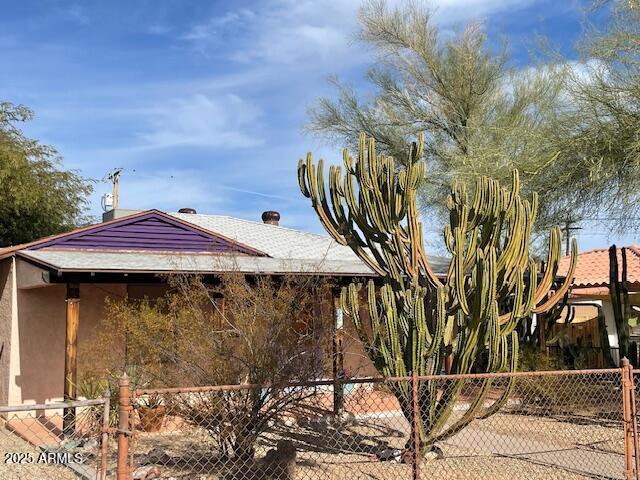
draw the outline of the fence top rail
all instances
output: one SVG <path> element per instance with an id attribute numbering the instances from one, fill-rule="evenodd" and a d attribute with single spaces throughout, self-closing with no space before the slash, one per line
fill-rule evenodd
<path id="1" fill-rule="evenodd" d="M 313 387 L 361 384 L 380 384 L 412 381 L 414 378 L 419 381 L 440 381 L 464 379 L 472 380 L 477 379 L 523 377 L 539 377 L 616 374 L 621 374 L 622 368 L 610 368 L 608 369 L 569 370 L 518 372 L 508 372 L 473 374 L 460 374 L 394 377 L 381 377 L 345 378 L 313 381 L 295 382 L 277 384 L 271 383 L 253 384 L 216 385 L 189 387 L 151 388 L 138 389 L 132 392 L 134 397 L 148 395 L 182 393 L 199 393 L 221 391 L 232 391 L 273 388 L 294 388 L 299 387 L 304 388 Z M 633 371 L 640 373 L 640 369 Z"/>
<path id="2" fill-rule="evenodd" d="M 102 398 L 100 399 L 83 400 L 75 401 L 60 402 L 45 404 L 30 404 L 7 406 L 0 406 L 0 413 L 37 410 L 46 410 L 61 409 L 92 406 L 104 404 L 106 400 Z"/>

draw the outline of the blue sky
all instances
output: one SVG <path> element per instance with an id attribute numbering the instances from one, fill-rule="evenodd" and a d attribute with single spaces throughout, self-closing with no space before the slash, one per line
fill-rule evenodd
<path id="1" fill-rule="evenodd" d="M 84 175 L 101 180 L 114 167 L 125 167 L 121 184 L 121 206 L 127 208 L 157 208 L 171 212 L 188 205 L 203 213 L 225 214 L 257 220 L 264 209 L 281 211 L 283 225 L 319 232 L 323 230 L 305 199 L 299 194 L 295 172 L 297 160 L 309 150 L 329 161 L 338 162 L 340 150 L 304 133 L 306 110 L 318 96 L 333 93 L 326 80 L 332 74 L 366 91 L 364 73 L 373 60 L 372 53 L 354 40 L 358 1 L 341 0 L 192 1 L 187 0 L 90 2 L 34 1 L 6 2 L 0 22 L 0 99 L 26 104 L 35 110 L 36 119 L 26 127 L 26 133 L 56 147 L 64 157 L 64 167 L 79 169 Z M 492 43 L 507 35 L 516 66 L 524 63 L 534 34 L 544 34 L 571 56 L 580 27 L 582 3 L 576 0 L 441 0 L 430 2 L 436 10 L 436 19 L 443 31 L 451 30 L 472 19 L 485 21 Z M 600 225 L 579 234 L 581 249 L 607 245 L 613 241 L 632 243 L 636 237 L 608 238 Z M 101 213 L 99 197 L 111 187 L 105 183 L 98 183 L 90 204 L 93 215 Z"/>

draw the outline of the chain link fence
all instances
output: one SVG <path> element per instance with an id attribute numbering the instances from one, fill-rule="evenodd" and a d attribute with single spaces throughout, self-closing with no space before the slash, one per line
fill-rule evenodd
<path id="1" fill-rule="evenodd" d="M 347 379 L 339 381 L 315 382 L 276 387 L 243 385 L 136 391 L 131 396 L 129 462 L 134 478 L 226 479 L 230 480 L 293 479 L 495 478 L 514 479 L 635 478 L 635 473 L 625 459 L 625 447 L 633 432 L 624 416 L 631 413 L 624 382 L 633 378 L 622 369 L 399 378 L 395 379 Z M 429 407 L 420 401 L 427 388 L 434 388 L 442 401 L 454 382 L 461 388 L 447 421 L 452 426 L 467 416 L 482 417 L 501 397 L 506 399 L 493 415 L 475 421 L 432 446 L 413 447 L 412 437 L 417 430 L 394 394 L 400 388 L 415 389 L 417 400 L 412 408 L 425 412 Z M 490 383 L 481 405 L 477 404 L 479 390 L 487 387 L 487 378 Z M 335 409 L 336 391 L 342 392 L 339 411 Z"/>
<path id="2" fill-rule="evenodd" d="M 640 372 L 627 366 L 620 369 L 422 377 L 347 379 L 273 386 L 239 385 L 128 391 L 126 378 L 120 385 L 118 429 L 108 427 L 115 419 L 107 397 L 89 401 L 1 408 L 0 450 L 4 456 L 0 465 L 1 479 L 184 479 L 269 480 L 284 479 L 405 479 L 418 478 L 565 479 L 592 478 L 625 479 L 637 478 L 637 390 Z M 452 406 L 442 432 L 472 416 L 474 421 L 434 442 L 419 441 L 420 419 L 428 418 L 431 403 L 425 401 L 428 390 L 436 392 L 438 402 Z M 411 392 L 412 403 L 401 406 L 397 391 Z M 458 386 L 460 390 L 453 403 L 445 400 Z M 111 445 L 114 433 L 118 434 L 118 449 Z"/>
<path id="3" fill-rule="evenodd" d="M 109 398 L 105 396 L 100 399 L 72 402 L 0 407 L 0 478 L 10 480 L 37 480 L 106 479 L 110 472 L 114 474 L 115 456 L 110 460 L 109 455 L 108 424 Z"/>

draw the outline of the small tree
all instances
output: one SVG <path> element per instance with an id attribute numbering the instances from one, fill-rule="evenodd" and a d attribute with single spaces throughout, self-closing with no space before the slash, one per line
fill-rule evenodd
<path id="1" fill-rule="evenodd" d="M 136 366 L 143 379 L 137 383 L 170 387 L 247 384 L 263 386 L 243 389 L 173 395 L 164 399 L 171 412 L 204 429 L 210 434 L 223 458 L 247 458 L 253 456 L 253 445 L 257 438 L 284 409 L 308 398 L 314 392 L 307 388 L 283 388 L 287 383 L 315 379 L 323 374 L 328 358 L 325 334 L 331 322 L 331 311 L 321 299 L 328 299 L 328 285 L 314 276 L 252 277 L 234 273 L 222 275 L 212 284 L 199 277 L 177 276 L 169 278 L 169 293 L 153 303 L 147 299 L 137 302 L 129 300 L 109 301 L 102 330 L 89 348 L 104 359 L 101 370 L 105 372 Z"/>
<path id="2" fill-rule="evenodd" d="M 36 140 L 26 137 L 18 126 L 22 123 L 31 120 L 33 112 L 25 106 L 0 101 L 0 246 L 14 245 L 68 230 L 88 219 L 82 217 L 87 205 L 86 199 L 92 190 L 91 184 L 75 171 L 60 169 L 60 156 L 53 147 L 41 144 Z"/>
<path id="3" fill-rule="evenodd" d="M 446 281 L 439 279 L 431 269 L 425 250 L 416 199 L 417 188 L 423 181 L 427 169 L 422 158 L 422 139 L 410 149 L 404 166 L 398 166 L 392 157 L 377 155 L 374 141 L 361 134 L 357 159 L 344 150 L 344 177 L 340 167 L 331 166 L 329 170 L 329 193 L 326 192 L 322 159 L 316 168 L 310 153 L 297 165 L 302 194 L 309 198 L 324 227 L 340 243 L 348 246 L 380 277 L 381 287 L 370 281 L 366 291 L 368 317 L 360 315 L 360 285 L 353 283 L 341 291 L 344 312 L 351 317 L 374 365 L 384 376 L 405 376 L 412 372 L 421 375 L 440 375 L 445 356 L 452 356 L 451 373 L 515 371 L 518 363 L 518 339 L 516 328 L 522 319 L 548 310 L 562 299 L 570 285 L 575 267 L 577 246 L 574 239 L 569 271 L 566 280 L 556 291 L 549 295 L 561 254 L 560 230 L 551 229 L 546 271 L 539 282 L 536 262 L 529 255 L 529 241 L 537 212 L 537 194 L 529 201 L 520 197 L 518 173 L 514 171 L 511 188 L 501 187 L 497 181 L 482 177 L 477 182 L 471 199 L 463 183 L 454 182 L 447 203 L 451 223 L 444 228 L 445 243 L 452 257 Z M 512 377 L 502 397 L 485 409 L 485 398 L 493 379 L 484 379 L 468 411 L 452 424 L 447 423 L 464 385 L 464 379 L 443 383 L 432 380 L 420 382 L 420 436 L 423 446 L 428 448 L 452 435 L 472 421 L 495 413 L 507 400 L 513 381 Z M 408 383 L 399 383 L 392 387 L 406 417 L 412 419 L 411 392 Z"/>

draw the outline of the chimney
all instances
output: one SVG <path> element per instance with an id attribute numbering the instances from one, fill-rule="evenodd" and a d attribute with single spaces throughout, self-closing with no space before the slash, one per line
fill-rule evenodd
<path id="1" fill-rule="evenodd" d="M 189 214 L 195 214 L 197 213 L 196 209 L 187 207 L 188 208 L 180 208 L 178 211 L 178 213 Z"/>
<path id="2" fill-rule="evenodd" d="M 279 212 L 275 211 L 267 211 L 263 212 L 261 217 L 263 221 L 263 223 L 278 226 L 279 224 L 280 216 Z"/>

